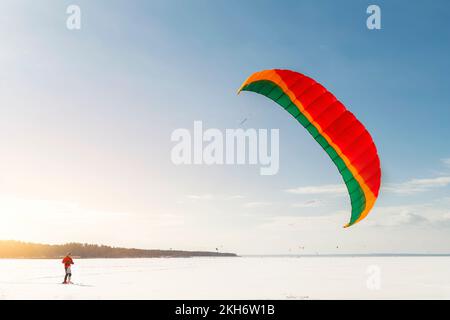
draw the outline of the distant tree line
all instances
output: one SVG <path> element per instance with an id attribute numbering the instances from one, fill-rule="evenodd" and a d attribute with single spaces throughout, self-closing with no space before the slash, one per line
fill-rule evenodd
<path id="1" fill-rule="evenodd" d="M 41 258 L 46 259 L 61 258 L 70 252 L 73 256 L 81 258 L 150 258 L 173 257 L 191 257 L 222 256 L 231 257 L 237 255 L 232 253 L 228 253 L 201 251 L 162 250 L 151 250 L 128 248 L 123 248 L 92 244 L 82 243 L 70 243 L 59 245 L 53 245 L 32 243 L 8 240 L 0 240 L 0 258 Z"/>

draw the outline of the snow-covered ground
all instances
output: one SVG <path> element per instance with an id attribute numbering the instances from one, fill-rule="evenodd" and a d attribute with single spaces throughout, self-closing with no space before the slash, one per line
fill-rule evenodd
<path id="1" fill-rule="evenodd" d="M 450 299 L 450 257 L 307 257 L 301 258 L 241 257 L 236 258 L 104 259 L 76 259 L 72 270 L 74 285 L 62 285 L 63 268 L 59 260 L 0 260 L 0 299 L 383 299 L 395 299 L 400 298 L 413 299 L 424 298 Z"/>

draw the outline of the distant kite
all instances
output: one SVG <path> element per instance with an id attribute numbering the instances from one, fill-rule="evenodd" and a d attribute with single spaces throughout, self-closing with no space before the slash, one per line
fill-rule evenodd
<path id="1" fill-rule="evenodd" d="M 351 112 L 326 89 L 314 80 L 302 74 L 293 71 L 275 69 L 262 71 L 253 74 L 244 82 L 238 92 L 245 91 L 252 91 L 263 95 L 273 100 L 281 106 L 300 122 L 327 153 L 337 167 L 347 187 L 349 194 L 352 208 L 350 222 L 344 226 L 349 227 L 365 218 L 373 207 L 378 196 L 381 180 L 381 174 L 380 163 L 376 147 L 369 133 L 361 123 Z"/>

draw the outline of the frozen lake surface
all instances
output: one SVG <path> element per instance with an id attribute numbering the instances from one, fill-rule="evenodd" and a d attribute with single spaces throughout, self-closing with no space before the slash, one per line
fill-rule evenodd
<path id="1" fill-rule="evenodd" d="M 60 260 L 0 260 L 0 299 L 401 299 L 450 299 L 450 257 L 279 257 L 240 257 L 235 258 L 101 259 L 75 259 L 75 264 L 72 269 L 74 285 L 62 285 L 64 271 Z"/>

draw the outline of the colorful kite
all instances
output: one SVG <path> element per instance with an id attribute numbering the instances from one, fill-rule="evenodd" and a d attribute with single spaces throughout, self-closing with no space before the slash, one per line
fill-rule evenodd
<path id="1" fill-rule="evenodd" d="M 238 91 L 252 91 L 263 95 L 273 100 L 281 106 L 300 122 L 328 154 L 337 167 L 347 187 L 350 197 L 352 209 L 350 221 L 345 227 L 349 227 L 365 218 L 373 207 L 378 196 L 381 180 L 381 174 L 380 163 L 376 147 L 369 133 L 353 114 L 324 87 L 309 77 L 293 71 L 274 69 L 255 73 L 246 80 Z"/>

